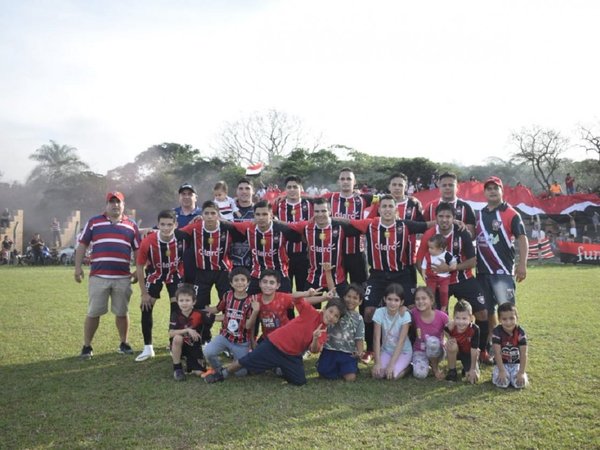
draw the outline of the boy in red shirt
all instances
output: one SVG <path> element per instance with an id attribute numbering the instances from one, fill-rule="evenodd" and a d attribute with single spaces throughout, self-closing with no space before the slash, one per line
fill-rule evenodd
<path id="1" fill-rule="evenodd" d="M 249 371 L 256 372 L 261 372 L 279 367 L 285 379 L 291 384 L 300 386 L 306 384 L 306 379 L 302 355 L 308 348 L 312 352 L 318 353 L 327 340 L 327 326 L 337 323 L 344 314 L 346 309 L 344 303 L 338 298 L 329 301 L 323 311 L 318 311 L 304 299 L 295 299 L 294 303 L 300 315 L 288 323 L 272 332 L 268 337 L 264 339 L 256 349 L 239 360 L 234 361 L 223 369 L 206 377 L 205 382 L 212 383 L 223 381 L 230 374 L 244 368 Z"/>

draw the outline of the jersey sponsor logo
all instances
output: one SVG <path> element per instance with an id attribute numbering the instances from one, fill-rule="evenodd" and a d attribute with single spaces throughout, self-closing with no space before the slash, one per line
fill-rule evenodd
<path id="1" fill-rule="evenodd" d="M 253 248 L 252 250 L 252 254 L 255 256 L 264 257 L 273 257 L 276 253 L 276 251 L 272 250 L 266 251 L 262 250 L 258 250 Z"/>
<path id="2" fill-rule="evenodd" d="M 310 248 L 311 251 L 318 253 L 331 253 L 334 249 L 335 251 L 335 245 L 330 246 L 332 247 L 321 246 L 311 245 Z"/>
<path id="3" fill-rule="evenodd" d="M 383 244 L 376 242 L 374 245 L 374 246 L 377 250 L 384 251 L 392 251 L 397 249 L 398 245 L 397 243 L 387 244 Z"/>
<path id="4" fill-rule="evenodd" d="M 223 251 L 222 249 L 212 251 L 203 249 L 197 253 L 201 254 L 202 256 L 209 257 L 217 257 L 224 252 Z"/>

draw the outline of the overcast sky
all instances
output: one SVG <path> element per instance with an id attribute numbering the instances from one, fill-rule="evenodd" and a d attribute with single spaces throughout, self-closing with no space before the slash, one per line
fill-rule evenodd
<path id="1" fill-rule="evenodd" d="M 76 147 L 82 159 L 100 173 L 133 160 L 136 155 L 154 144 L 173 142 L 192 144 L 207 155 L 222 124 L 250 113 L 273 108 L 300 117 L 308 128 L 322 135 L 322 145 L 343 144 L 371 154 L 408 157 L 425 156 L 435 161 L 476 163 L 491 155 L 506 158 L 511 151 L 510 132 L 536 124 L 557 129 L 574 138 L 578 123 L 600 127 L 598 1 L 349 1 L 305 0 L 273 1 L 39 0 L 0 0 L 0 145 L 2 181 L 24 180 L 34 165 L 27 157 L 50 139 Z M 574 148 L 567 156 L 576 159 L 585 158 L 585 152 Z"/>

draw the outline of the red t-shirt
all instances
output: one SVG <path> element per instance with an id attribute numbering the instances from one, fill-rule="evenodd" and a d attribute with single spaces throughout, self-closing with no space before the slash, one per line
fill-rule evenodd
<path id="1" fill-rule="evenodd" d="M 296 356 L 301 355 L 308 349 L 311 344 L 313 337 L 313 332 L 320 326 L 326 330 L 327 326 L 323 322 L 322 312 L 318 311 L 303 299 L 297 299 L 295 305 L 300 315 L 295 318 L 286 325 L 275 330 L 269 336 L 269 341 L 285 354 Z M 318 339 L 319 348 L 327 342 L 327 332 L 323 332 Z"/>
<path id="2" fill-rule="evenodd" d="M 257 294 L 257 299 L 260 304 L 259 320 L 262 326 L 263 337 L 269 336 L 274 331 L 289 322 L 287 314 L 288 309 L 295 307 L 292 295 L 288 293 L 276 292 L 272 301 L 268 303 L 264 303 L 262 294 Z"/>

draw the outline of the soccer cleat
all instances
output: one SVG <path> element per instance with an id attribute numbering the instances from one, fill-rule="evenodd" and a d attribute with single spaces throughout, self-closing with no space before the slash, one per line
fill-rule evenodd
<path id="1" fill-rule="evenodd" d="M 93 350 L 91 346 L 85 346 L 85 344 L 82 348 L 80 355 L 80 359 L 84 360 L 88 360 L 92 358 L 93 354 Z"/>
<path id="2" fill-rule="evenodd" d="M 184 381 L 186 380 L 186 376 L 183 370 L 181 369 L 175 369 L 173 375 L 175 381 Z"/>
<path id="3" fill-rule="evenodd" d="M 485 365 L 491 365 L 495 364 L 493 359 L 490 355 L 487 350 L 483 349 L 480 353 L 479 359 L 480 363 L 484 364 Z"/>
<path id="4" fill-rule="evenodd" d="M 445 380 L 453 382 L 457 382 L 458 380 L 458 375 L 456 369 L 449 369 L 449 370 L 445 378 Z"/>
<path id="5" fill-rule="evenodd" d="M 121 342 L 121 343 L 117 351 L 120 354 L 125 354 L 130 355 L 134 353 L 132 348 L 131 347 L 128 343 Z"/>
<path id="6" fill-rule="evenodd" d="M 369 351 L 365 351 L 367 352 L 364 352 L 361 358 L 360 357 L 361 362 L 365 364 L 369 364 L 373 359 L 373 352 Z"/>
<path id="7" fill-rule="evenodd" d="M 210 374 L 203 378 L 206 383 L 211 384 L 219 382 L 223 382 L 225 379 L 222 369 L 220 369 L 211 374 Z"/>
<path id="8" fill-rule="evenodd" d="M 140 362 L 145 361 L 151 358 L 155 357 L 155 353 L 153 349 L 149 349 L 145 348 L 135 359 L 136 362 Z"/>

